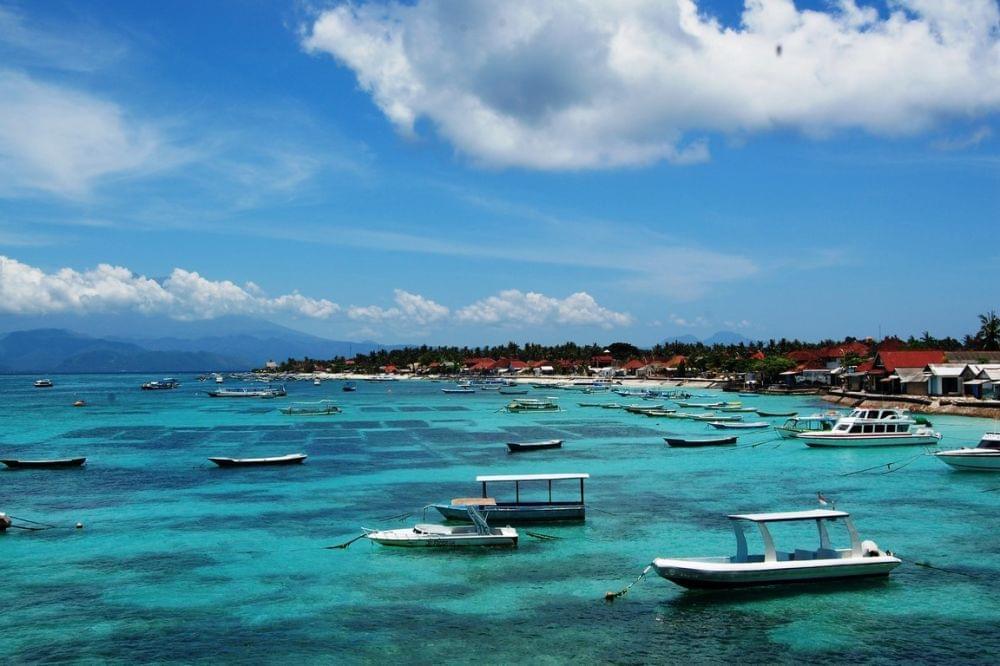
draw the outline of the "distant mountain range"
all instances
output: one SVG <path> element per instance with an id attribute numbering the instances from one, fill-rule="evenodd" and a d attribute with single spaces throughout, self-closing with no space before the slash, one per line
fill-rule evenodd
<path id="1" fill-rule="evenodd" d="M 699 341 L 708 346 L 717 345 L 749 344 L 754 341 L 742 335 L 731 331 L 719 331 L 704 339 L 700 339 L 690 334 L 686 335 L 669 338 L 664 342 L 668 343 L 675 342 L 685 344 L 697 344 Z"/>
<path id="2" fill-rule="evenodd" d="M 71 326 L 55 328 L 48 326 L 24 330 L 26 324 L 36 323 L 31 318 L 0 316 L 0 331 L 21 328 L 0 337 L 0 372 L 169 372 L 248 369 L 263 366 L 266 361 L 308 357 L 320 359 L 369 353 L 380 348 L 396 348 L 369 341 L 358 342 L 330 340 L 304 333 L 262 320 L 235 316 L 196 322 L 183 322 L 162 318 L 127 315 L 46 317 L 45 320 Z"/>

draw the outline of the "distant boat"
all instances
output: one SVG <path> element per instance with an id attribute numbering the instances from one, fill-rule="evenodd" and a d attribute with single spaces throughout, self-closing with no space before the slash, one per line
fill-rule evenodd
<path id="1" fill-rule="evenodd" d="M 51 379 L 39 379 L 34 382 L 34 388 L 46 388 L 53 387 L 54 385 Z"/>
<path id="2" fill-rule="evenodd" d="M 472 394 L 476 392 L 476 390 L 472 388 L 466 387 L 458 387 L 456 388 L 442 388 L 441 391 L 447 394 Z"/>
<path id="3" fill-rule="evenodd" d="M 734 413 L 751 413 L 756 411 L 754 407 L 750 407 L 732 406 L 730 407 L 725 406 L 718 408 L 720 412 Z"/>
<path id="4" fill-rule="evenodd" d="M 559 404 L 551 400 L 533 399 L 514 399 L 505 407 L 506 411 L 515 413 L 520 412 L 545 411 L 560 411 Z"/>
<path id="5" fill-rule="evenodd" d="M 73 406 L 76 407 L 83 407 L 87 405 L 87 403 L 83 400 L 82 399 L 74 401 Z"/>
<path id="6" fill-rule="evenodd" d="M 317 416 L 338 414 L 343 411 L 332 401 L 326 400 L 311 402 L 296 402 L 286 407 L 278 409 L 283 414 L 293 416 Z"/>
<path id="7" fill-rule="evenodd" d="M 589 478 L 589 473 L 569 474 L 533 474 L 476 476 L 476 481 L 482 484 L 482 497 L 454 498 L 450 504 L 436 504 L 432 506 L 449 520 L 469 520 L 466 507 L 470 505 L 474 506 L 488 519 L 503 524 L 542 522 L 585 521 L 584 481 Z M 579 498 L 566 501 L 553 500 L 552 490 L 554 481 L 576 481 L 579 485 Z M 514 487 L 514 502 L 499 502 L 488 494 L 489 483 L 512 483 Z M 525 490 L 521 484 L 541 484 L 542 496 L 549 500 L 525 500 Z"/>
<path id="8" fill-rule="evenodd" d="M 392 382 L 399 381 L 399 377 L 395 376 L 391 374 L 387 374 L 383 373 L 369 378 L 369 381 L 382 382 Z"/>
<path id="9" fill-rule="evenodd" d="M 321 386 L 321 379 L 317 377 L 315 379 L 314 377 L 313 384 L 315 386 Z"/>
<path id="10" fill-rule="evenodd" d="M 246 387 L 234 388 L 229 389 L 225 388 L 207 392 L 207 395 L 214 398 L 268 398 L 281 397 L 287 395 L 286 389 L 282 386 L 277 388 L 268 388 L 258 389 Z"/>
<path id="11" fill-rule="evenodd" d="M 710 421 L 722 423 L 722 422 L 731 423 L 742 421 L 743 417 L 738 415 L 726 415 L 709 414 L 690 417 L 695 420 L 702 421 Z"/>
<path id="12" fill-rule="evenodd" d="M 984 435 L 976 447 L 936 452 L 934 456 L 956 469 L 975 471 L 1000 471 L 1000 433 L 992 432 Z"/>
<path id="13" fill-rule="evenodd" d="M 355 381 L 347 381 L 342 387 L 342 391 L 347 392 L 353 392 L 357 391 L 357 387 Z"/>
<path id="14" fill-rule="evenodd" d="M 38 460 L 0 459 L 0 463 L 5 465 L 11 469 L 34 469 L 57 468 L 66 468 L 82 466 L 86 460 L 85 456 L 77 458 Z"/>
<path id="15" fill-rule="evenodd" d="M 224 379 L 222 375 L 218 374 L 216 374 L 215 376 L 214 374 L 214 379 L 215 383 L 220 384 L 224 383 Z"/>
<path id="16" fill-rule="evenodd" d="M 769 428 L 770 424 L 766 422 L 734 423 L 730 422 L 710 421 L 709 425 L 716 429 L 731 430 L 739 429 L 743 430 L 754 429 L 760 429 Z"/>
<path id="17" fill-rule="evenodd" d="M 559 439 L 553 439 L 544 441 L 532 442 L 508 442 L 506 445 L 511 453 L 526 452 L 538 450 L 553 449 L 562 447 L 563 440 Z"/>
<path id="18" fill-rule="evenodd" d="M 300 454 L 290 454 L 282 456 L 257 458 L 242 458 L 210 457 L 208 459 L 220 467 L 268 466 L 277 466 L 299 464 L 303 463 L 307 458 L 306 454 L 298 453 Z"/>
<path id="19" fill-rule="evenodd" d="M 10 517 L 6 513 L 0 512 L 0 533 L 4 533 L 6 530 L 12 526 L 12 521 Z"/>
<path id="20" fill-rule="evenodd" d="M 503 395 L 526 395 L 529 393 L 528 389 L 508 388 L 499 388 L 499 393 Z"/>
<path id="21" fill-rule="evenodd" d="M 669 446 L 674 447 L 698 447 L 737 444 L 737 436 L 729 436 L 727 437 L 716 437 L 712 438 L 700 437 L 665 437 L 664 439 Z"/>
<path id="22" fill-rule="evenodd" d="M 140 388 L 147 391 L 158 390 L 169 390 L 178 388 L 180 384 L 175 378 L 165 378 L 161 380 L 143 383 Z"/>
<path id="23" fill-rule="evenodd" d="M 756 412 L 758 416 L 765 417 L 793 417 L 799 413 L 795 411 L 768 411 L 757 409 Z"/>

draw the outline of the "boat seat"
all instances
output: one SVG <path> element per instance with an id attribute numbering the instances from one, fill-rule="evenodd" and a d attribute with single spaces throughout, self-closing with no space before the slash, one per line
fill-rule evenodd
<path id="1" fill-rule="evenodd" d="M 447 535 L 452 533 L 452 529 L 450 527 L 436 524 L 418 524 L 414 526 L 414 531 L 426 534 L 436 534 Z"/>
<path id="2" fill-rule="evenodd" d="M 466 506 L 470 505 L 477 506 L 496 506 L 497 503 L 495 498 L 487 497 L 473 497 L 467 498 L 454 498 L 450 501 L 452 506 Z"/>
<path id="3" fill-rule="evenodd" d="M 816 553 L 813 551 L 801 549 L 796 549 L 794 553 L 794 560 L 798 561 L 805 560 L 810 560 L 815 559 Z"/>

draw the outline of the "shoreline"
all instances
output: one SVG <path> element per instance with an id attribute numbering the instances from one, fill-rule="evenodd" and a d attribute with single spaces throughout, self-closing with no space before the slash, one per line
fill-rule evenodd
<path id="1" fill-rule="evenodd" d="M 979 400 L 955 397 L 921 396 L 870 394 L 856 392 L 832 391 L 820 396 L 825 401 L 852 407 L 873 408 L 889 408 L 904 409 L 912 412 L 928 414 L 939 414 L 994 419 L 1000 417 L 1000 401 Z"/>

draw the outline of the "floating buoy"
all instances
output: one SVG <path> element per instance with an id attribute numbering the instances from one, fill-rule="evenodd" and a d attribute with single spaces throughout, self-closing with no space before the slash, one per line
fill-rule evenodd
<path id="1" fill-rule="evenodd" d="M 77 522 L 75 526 L 77 530 L 78 529 L 83 529 L 84 526 L 82 522 Z"/>
<path id="2" fill-rule="evenodd" d="M 78 400 L 73 403 L 74 408 L 75 407 L 81 407 L 86 406 L 86 402 L 83 400 Z"/>

